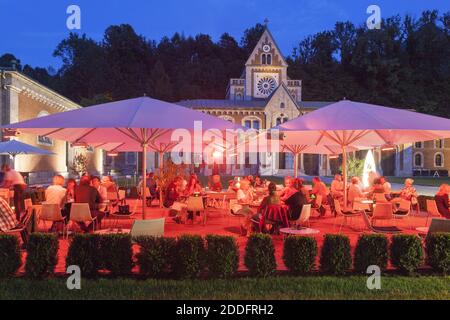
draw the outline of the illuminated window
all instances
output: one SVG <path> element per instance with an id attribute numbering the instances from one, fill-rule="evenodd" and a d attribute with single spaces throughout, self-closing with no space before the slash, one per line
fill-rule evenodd
<path id="1" fill-rule="evenodd" d="M 439 139 L 434 141 L 434 146 L 436 149 L 440 149 L 444 148 L 444 141 L 443 139 Z"/>
<path id="2" fill-rule="evenodd" d="M 442 153 L 436 153 L 434 157 L 434 166 L 437 167 L 442 167 L 444 166 L 444 162 L 443 155 Z"/>
<path id="3" fill-rule="evenodd" d="M 417 167 L 423 167 L 423 157 L 422 153 L 415 153 L 414 158 L 414 166 Z"/>
<path id="4" fill-rule="evenodd" d="M 415 142 L 414 147 L 417 148 L 423 148 L 423 142 Z"/>

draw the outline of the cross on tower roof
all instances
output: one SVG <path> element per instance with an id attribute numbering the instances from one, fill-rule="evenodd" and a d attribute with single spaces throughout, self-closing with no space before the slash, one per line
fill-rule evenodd
<path id="1" fill-rule="evenodd" d="M 269 21 L 269 19 L 267 18 L 265 18 L 264 23 L 264 24 L 267 28 Z"/>

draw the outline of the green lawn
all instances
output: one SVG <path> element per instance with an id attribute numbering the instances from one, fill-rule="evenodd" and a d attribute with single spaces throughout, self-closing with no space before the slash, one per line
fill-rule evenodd
<path id="1" fill-rule="evenodd" d="M 435 186 L 437 187 L 444 183 L 449 184 L 450 184 L 450 177 L 442 177 L 438 178 L 428 177 L 411 177 L 415 180 L 414 184 L 416 185 L 431 186 Z M 387 179 L 392 183 L 396 183 L 403 184 L 405 179 L 404 177 L 394 177 L 392 176 Z"/>
<path id="2" fill-rule="evenodd" d="M 315 276 L 303 277 L 281 277 L 263 279 L 239 278 L 228 280 L 150 280 L 116 279 L 82 280 L 81 290 L 67 290 L 64 279 L 52 279 L 40 281 L 34 281 L 22 278 L 18 279 L 0 280 L 0 299 L 439 299 L 450 300 L 450 277 L 427 276 L 415 277 L 387 276 L 382 277 L 381 290 L 367 290 L 366 285 L 366 277 L 360 276 L 336 277 Z"/>

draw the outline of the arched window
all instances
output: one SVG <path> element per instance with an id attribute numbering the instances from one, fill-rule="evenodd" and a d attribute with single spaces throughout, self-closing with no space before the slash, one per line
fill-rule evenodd
<path id="1" fill-rule="evenodd" d="M 414 166 L 417 167 L 423 167 L 423 154 L 421 153 L 415 153 L 414 156 Z"/>
<path id="2" fill-rule="evenodd" d="M 437 167 L 443 167 L 444 165 L 444 157 L 442 153 L 440 152 L 439 152 L 434 155 L 434 166 Z"/>
<path id="3" fill-rule="evenodd" d="M 280 109 L 284 109 L 285 108 L 285 104 L 286 103 L 282 102 L 280 104 Z"/>
<path id="4" fill-rule="evenodd" d="M 261 59 L 261 64 L 265 65 L 266 63 L 267 65 L 267 59 L 266 54 L 262 54 Z"/>
<path id="5" fill-rule="evenodd" d="M 236 93 L 235 96 L 236 100 L 242 100 L 242 93 Z"/>
<path id="6" fill-rule="evenodd" d="M 272 61 L 271 54 L 267 54 L 267 65 L 271 65 L 272 63 Z"/>

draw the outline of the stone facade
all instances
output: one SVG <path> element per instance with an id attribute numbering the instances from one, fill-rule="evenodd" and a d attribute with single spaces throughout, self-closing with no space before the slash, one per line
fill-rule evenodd
<path id="1" fill-rule="evenodd" d="M 13 70 L 0 70 L 1 83 L 0 90 L 0 115 L 2 125 L 30 119 L 55 113 L 77 109 L 82 107 L 22 74 Z M 59 173 L 68 176 L 74 154 L 78 152 L 86 152 L 88 159 L 88 171 L 97 174 L 102 172 L 102 154 L 101 150 L 83 150 L 73 149 L 65 142 L 29 134 L 20 134 L 16 139 L 28 144 L 53 152 L 55 155 L 48 156 L 30 155 L 19 155 L 15 157 L 13 165 L 19 171 L 29 176 L 30 183 L 47 183 L 54 173 Z M 2 162 L 8 161 L 13 162 L 8 156 L 2 156 Z"/>

